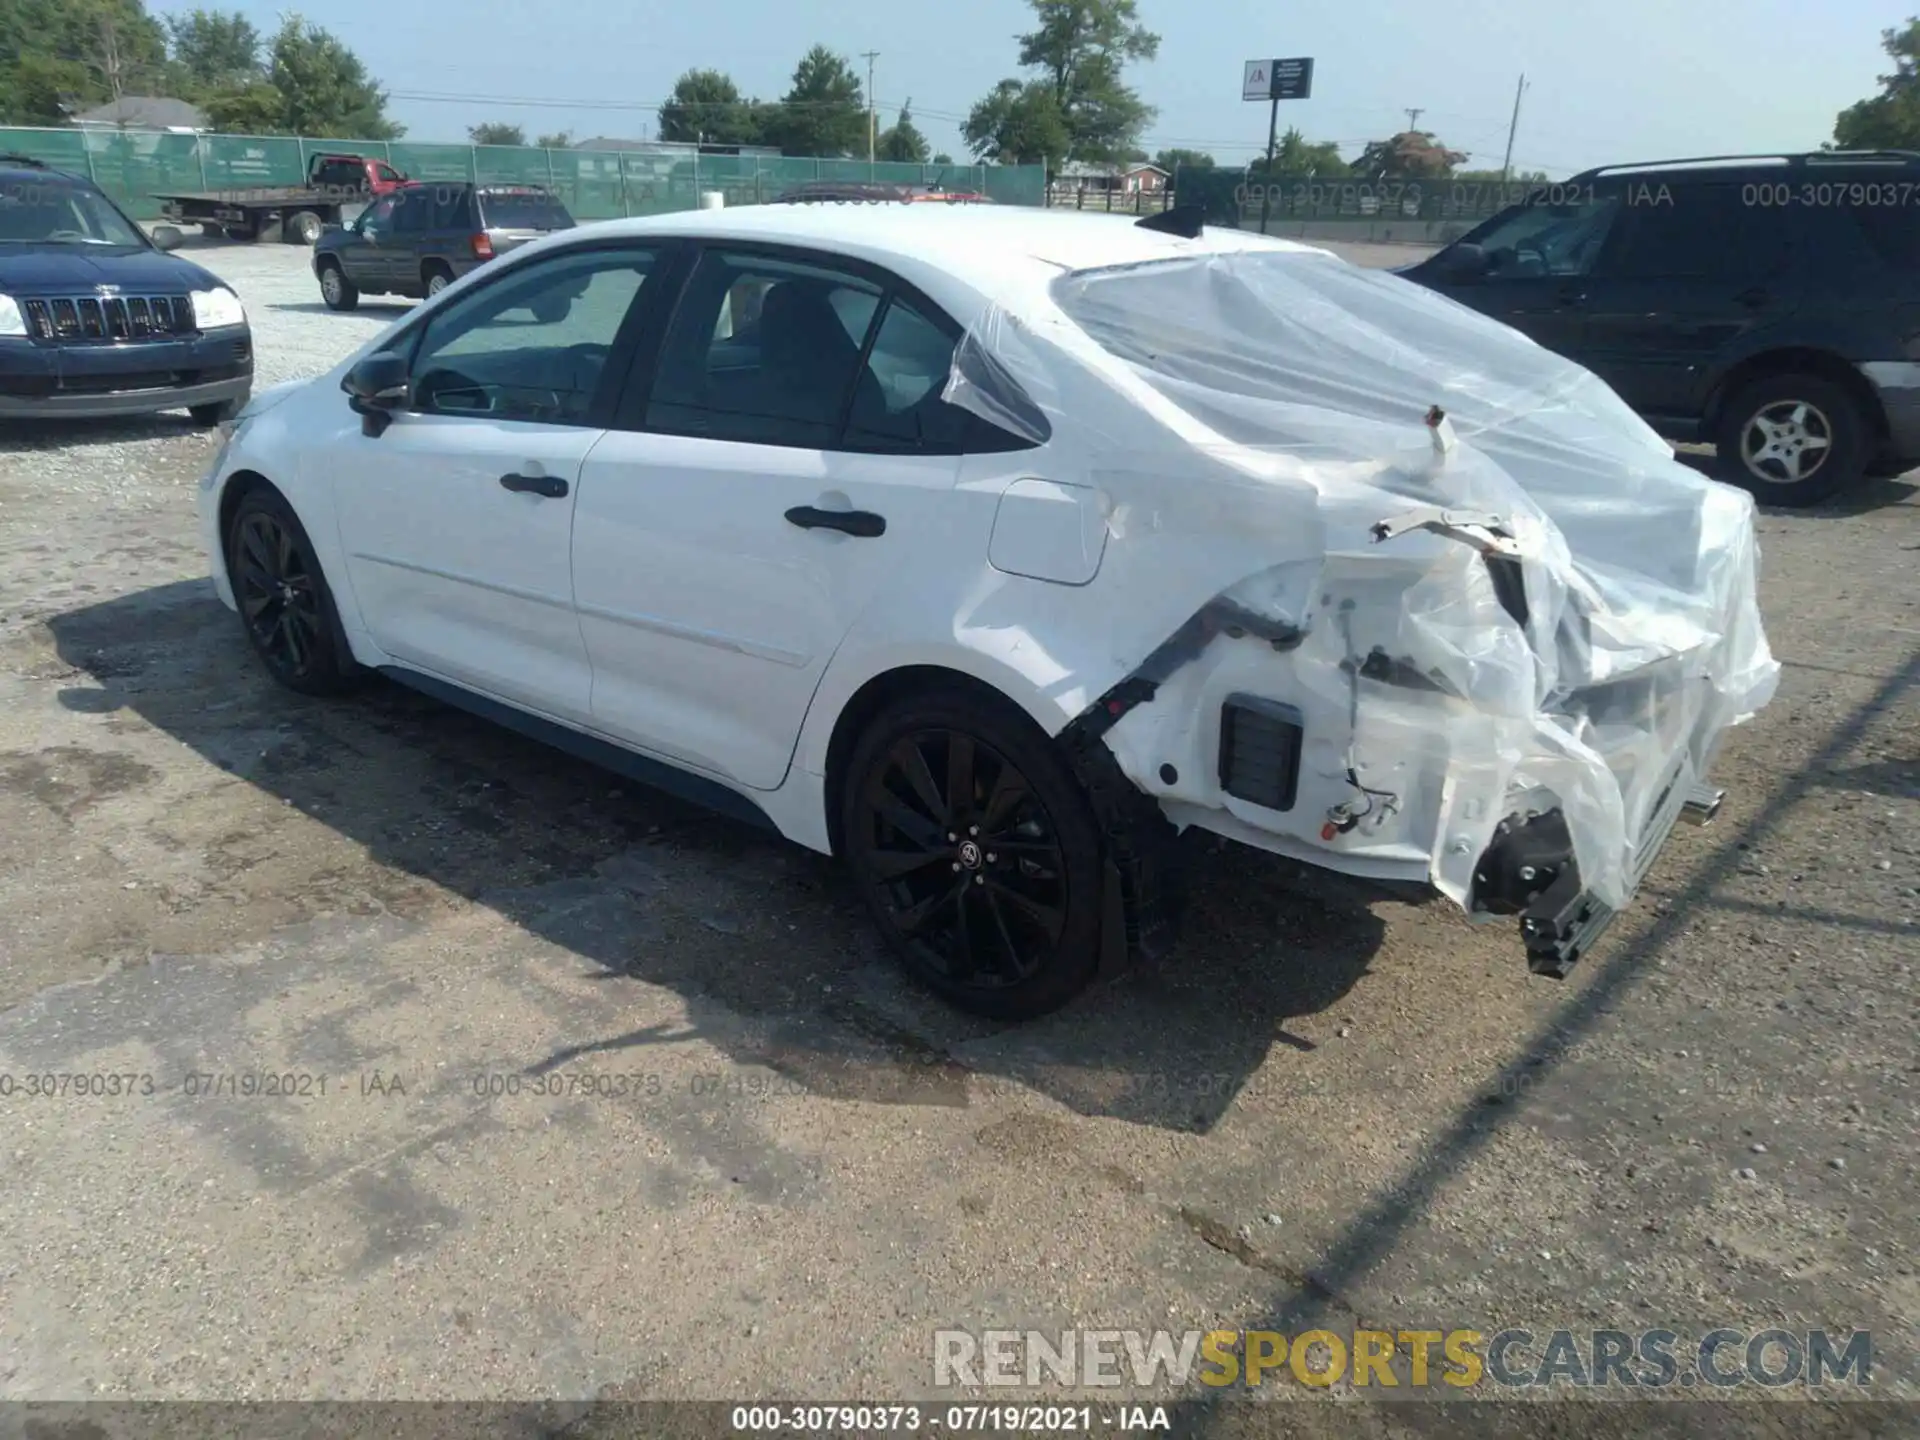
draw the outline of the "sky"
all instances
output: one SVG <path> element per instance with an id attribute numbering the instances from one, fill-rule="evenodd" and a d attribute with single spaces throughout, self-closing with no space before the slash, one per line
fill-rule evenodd
<path id="1" fill-rule="evenodd" d="M 1444 0 L 1297 0 L 1284 6 L 1253 0 L 1138 0 L 1139 19 L 1162 37 L 1157 60 L 1129 67 L 1129 80 L 1158 113 L 1141 141 L 1149 152 L 1176 146 L 1209 151 L 1223 164 L 1243 164 L 1264 149 L 1268 106 L 1239 99 L 1244 60 L 1311 55 L 1316 61 L 1313 98 L 1280 105 L 1280 124 L 1338 144 L 1351 159 L 1365 142 L 1407 128 L 1409 107 L 1444 144 L 1470 153 L 1472 169 L 1501 165 L 1519 76 L 1527 75 L 1514 152 L 1515 167 L 1563 176 L 1599 163 L 1812 148 L 1830 137 L 1836 112 L 1874 91 L 1888 64 L 1879 35 L 1920 10 L 1920 0 Z M 391 95 L 390 112 L 416 141 L 463 140 L 468 126 L 487 120 L 520 123 L 526 131 L 645 138 L 655 134 L 656 107 L 685 69 L 710 66 L 730 73 L 746 95 L 775 100 L 787 90 L 795 63 L 812 44 L 823 43 L 866 70 L 862 52 L 875 51 L 873 93 L 885 125 L 905 99 L 934 149 L 967 159 L 959 128 L 969 108 L 1001 78 L 1018 73 L 1016 38 L 1032 21 L 1024 0 L 973 0 L 966 6 L 900 0 L 715 0 L 661 6 L 610 0 L 330 0 L 305 12 L 355 49 Z M 265 32 L 276 28 L 285 0 L 200 0 L 248 13 Z M 148 0 L 156 14 L 193 8 L 179 0 Z"/>

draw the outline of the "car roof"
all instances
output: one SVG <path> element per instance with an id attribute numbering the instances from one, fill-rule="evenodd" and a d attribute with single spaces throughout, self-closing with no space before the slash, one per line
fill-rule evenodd
<path id="1" fill-rule="evenodd" d="M 991 301 L 1025 291 L 1066 271 L 1145 263 L 1219 252 L 1256 249 L 1307 254 L 1323 253 L 1315 247 L 1234 229 L 1207 229 L 1194 240 L 1140 227 L 1133 217 L 1008 205 L 932 205 L 908 203 L 783 205 L 775 203 L 596 222 L 568 233 L 575 237 L 650 236 L 806 246 L 884 266 L 946 301 L 942 276 Z"/>
<path id="2" fill-rule="evenodd" d="M 1811 173 L 1861 169 L 1904 170 L 1920 168 L 1920 152 L 1886 149 L 1708 156 L 1627 163 L 1591 168 L 1574 177 L 1572 183 L 1611 181 L 1705 182 L 1755 176 L 1803 178 Z"/>

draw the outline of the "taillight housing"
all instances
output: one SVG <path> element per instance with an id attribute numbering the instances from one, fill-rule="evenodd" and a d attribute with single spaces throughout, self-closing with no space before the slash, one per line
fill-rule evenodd
<path id="1" fill-rule="evenodd" d="M 487 260 L 493 258 L 495 252 L 488 234 L 481 232 L 474 234 L 471 238 L 471 246 L 473 255 L 480 260 Z"/>

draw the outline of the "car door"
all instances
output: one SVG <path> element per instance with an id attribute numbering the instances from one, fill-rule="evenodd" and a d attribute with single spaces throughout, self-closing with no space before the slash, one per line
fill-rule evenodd
<path id="1" fill-rule="evenodd" d="M 1409 272 L 1410 277 L 1526 334 L 1547 348 L 1580 361 L 1586 337 L 1586 282 L 1620 210 L 1621 195 L 1585 190 L 1570 195 L 1557 193 L 1547 200 L 1515 206 Z M 1478 264 L 1461 263 L 1471 253 L 1481 257 Z"/>
<path id="2" fill-rule="evenodd" d="M 710 246 L 694 266 L 653 363 L 638 369 L 618 421 L 584 465 L 573 548 L 575 598 L 593 671 L 592 716 L 603 732 L 750 788 L 775 789 L 784 779 L 805 714 L 828 661 L 858 615 L 891 586 L 904 585 L 938 548 L 972 417 L 940 400 L 959 327 L 886 275 L 824 256 Z"/>
<path id="3" fill-rule="evenodd" d="M 1805 217 L 1797 207 L 1752 203 L 1756 195 L 1774 189 L 1730 181 L 1672 186 L 1641 185 L 1629 189 L 1618 223 L 1587 284 L 1585 362 L 1635 409 L 1650 416 L 1688 419 L 1700 415 L 1710 376 L 1724 368 L 1717 362 L 1748 349 L 1753 333 L 1790 317 L 1802 304 L 1799 231 Z"/>
<path id="4" fill-rule="evenodd" d="M 421 260 L 433 232 L 436 207 L 431 186 L 400 187 L 384 199 L 392 200 L 391 231 L 382 246 L 385 257 L 385 289 L 396 294 L 421 293 Z"/>
<path id="5" fill-rule="evenodd" d="M 394 213 L 402 192 L 395 192 L 376 201 L 363 212 L 352 228 L 343 238 L 339 252 L 340 262 L 348 280 L 361 290 L 376 294 L 391 293 L 392 266 L 390 248 L 394 241 Z"/>
<path id="6" fill-rule="evenodd" d="M 337 432 L 325 456 L 352 590 L 368 632 L 395 661 L 552 717 L 582 724 L 589 716 L 590 672 L 572 598 L 570 542 L 582 463 L 601 435 L 649 290 L 658 252 L 639 244 L 605 244 L 555 253 L 512 271 L 422 318 L 394 346 L 410 357 L 409 406 L 378 436 L 368 436 L 356 421 Z"/>

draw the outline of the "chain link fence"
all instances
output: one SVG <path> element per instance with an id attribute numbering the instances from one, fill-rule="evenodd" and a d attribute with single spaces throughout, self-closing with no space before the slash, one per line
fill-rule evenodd
<path id="1" fill-rule="evenodd" d="M 695 209 L 703 192 L 720 191 L 729 205 L 768 202 L 796 185 L 824 180 L 939 186 L 950 191 L 983 194 L 996 203 L 1043 206 L 1046 196 L 1045 167 L 917 164 L 747 155 L 719 156 L 672 151 L 603 151 L 132 131 L 109 130 L 0 128 L 0 150 L 89 176 L 134 218 L 148 221 L 160 216 L 159 194 L 301 186 L 313 154 L 352 154 L 384 160 L 414 180 L 537 185 L 552 189 L 576 218 L 584 221 Z"/>

